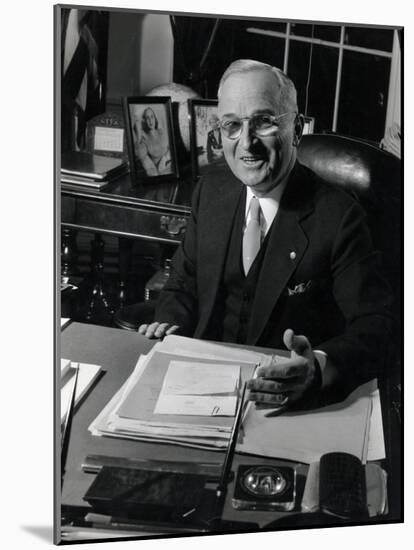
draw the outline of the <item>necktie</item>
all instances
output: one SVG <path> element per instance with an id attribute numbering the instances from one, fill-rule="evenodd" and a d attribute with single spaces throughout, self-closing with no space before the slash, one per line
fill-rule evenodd
<path id="1" fill-rule="evenodd" d="M 261 246 L 261 234 L 260 217 L 261 209 L 259 201 L 256 197 L 252 197 L 249 208 L 250 214 L 250 220 L 243 235 L 243 264 L 245 275 L 247 275 L 252 264 Z"/>

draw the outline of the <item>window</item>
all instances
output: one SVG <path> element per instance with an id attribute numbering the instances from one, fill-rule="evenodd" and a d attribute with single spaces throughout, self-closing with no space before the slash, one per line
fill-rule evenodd
<path id="1" fill-rule="evenodd" d="M 250 21 L 246 29 L 248 36 L 246 43 L 250 49 L 250 57 L 278 66 L 290 75 L 297 87 L 299 108 L 304 115 L 315 117 L 316 121 L 315 132 L 336 131 L 364 139 L 379 142 L 384 135 L 385 129 L 392 122 L 386 118 L 391 117 L 399 98 L 396 97 L 397 89 L 391 81 L 400 70 L 398 30 L 390 27 L 386 28 L 296 23 L 287 23 L 286 29 L 281 30 L 279 22 L 274 24 L 279 26 L 273 28 L 268 21 L 263 26 L 261 21 Z M 268 42 L 273 39 L 273 52 Z M 251 40 L 252 35 L 257 37 L 256 41 Z M 280 61 L 283 50 L 283 63 Z"/>

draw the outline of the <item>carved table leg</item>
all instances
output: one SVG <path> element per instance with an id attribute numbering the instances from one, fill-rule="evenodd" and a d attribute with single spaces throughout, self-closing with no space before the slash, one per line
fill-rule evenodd
<path id="1" fill-rule="evenodd" d="M 94 238 L 91 242 L 91 261 L 92 265 L 91 267 L 94 281 L 94 285 L 92 291 L 92 296 L 87 309 L 86 318 L 89 322 L 93 318 L 99 305 L 103 308 L 104 312 L 113 316 L 114 310 L 108 299 L 104 287 L 104 242 L 100 234 L 95 234 Z"/>
<path id="2" fill-rule="evenodd" d="M 61 234 L 61 277 L 69 277 L 77 274 L 78 271 L 77 266 L 78 255 L 77 240 L 77 231 L 71 228 L 63 227 Z"/>
<path id="3" fill-rule="evenodd" d="M 127 283 L 128 277 L 131 267 L 131 260 L 133 245 L 132 239 L 120 237 L 118 241 L 119 251 L 119 295 L 118 293 L 119 301 L 119 309 L 123 308 L 126 302 L 127 298 Z"/>

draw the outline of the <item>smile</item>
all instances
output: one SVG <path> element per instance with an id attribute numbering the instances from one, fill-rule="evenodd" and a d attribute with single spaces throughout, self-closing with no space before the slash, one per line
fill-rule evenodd
<path id="1" fill-rule="evenodd" d="M 254 166 L 259 164 L 265 161 L 266 160 L 262 157 L 252 156 L 244 156 L 239 159 L 245 164 L 249 166 Z"/>

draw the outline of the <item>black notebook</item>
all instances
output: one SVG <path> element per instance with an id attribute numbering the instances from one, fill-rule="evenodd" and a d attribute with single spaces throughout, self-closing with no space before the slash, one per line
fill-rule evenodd
<path id="1" fill-rule="evenodd" d="M 62 175 L 67 175 L 101 181 L 102 180 L 109 180 L 119 175 L 126 170 L 126 164 L 124 160 L 117 158 L 94 154 L 86 152 L 72 151 L 62 153 L 61 166 L 61 171 Z"/>

